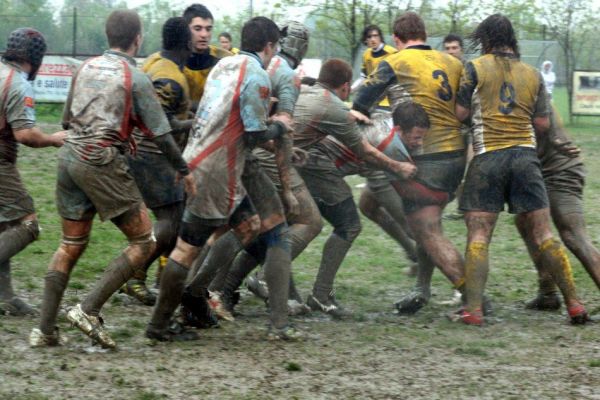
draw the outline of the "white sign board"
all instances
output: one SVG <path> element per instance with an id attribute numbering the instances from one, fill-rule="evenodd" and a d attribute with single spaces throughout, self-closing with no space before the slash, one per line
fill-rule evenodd
<path id="1" fill-rule="evenodd" d="M 321 59 L 304 59 L 297 68 L 296 70 L 299 77 L 301 79 L 305 77 L 319 78 L 318 77 L 322 63 Z"/>
<path id="2" fill-rule="evenodd" d="M 32 84 L 35 94 L 35 100 L 39 102 L 65 102 L 67 97 L 70 86 L 73 73 L 81 61 L 70 57 L 58 56 L 45 56 L 42 63 L 35 80 Z"/>
<path id="3" fill-rule="evenodd" d="M 600 115 L 600 71 L 574 71 L 573 78 L 572 113 L 576 115 Z"/>

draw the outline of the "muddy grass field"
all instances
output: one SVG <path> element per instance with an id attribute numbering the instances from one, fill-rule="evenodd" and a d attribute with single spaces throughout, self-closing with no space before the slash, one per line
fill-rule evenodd
<path id="1" fill-rule="evenodd" d="M 117 351 L 105 352 L 90 346 L 90 341 L 67 323 L 62 311 L 59 320 L 60 329 L 70 342 L 61 348 L 29 349 L 26 338 L 38 319 L 0 316 L 0 399 L 210 399 L 353 399 L 468 398 L 501 399 L 600 399 L 600 324 L 577 327 L 568 325 L 564 308 L 557 312 L 536 312 L 524 310 L 524 303 L 536 294 L 536 274 L 509 215 L 501 215 L 491 248 L 491 272 L 487 290 L 494 303 L 494 314 L 483 329 L 450 322 L 445 316 L 457 308 L 444 303 L 452 298 L 452 289 L 439 272 L 435 272 L 432 303 L 413 317 L 396 316 L 392 304 L 411 288 L 413 281 L 402 272 L 408 264 L 400 248 L 364 218 L 364 228 L 337 276 L 337 298 L 354 311 L 354 319 L 338 323 L 318 313 L 294 319 L 294 323 L 307 332 L 308 340 L 298 343 L 271 343 L 265 339 L 267 316 L 264 304 L 244 292 L 238 310 L 243 314 L 233 323 L 224 322 L 219 329 L 200 331 L 202 339 L 193 343 L 157 344 L 145 340 L 143 333 L 152 310 L 117 294 L 103 310 L 108 328 L 119 347 Z M 60 228 L 54 203 L 55 150 L 21 149 L 19 164 L 27 185 L 34 198 L 43 230 L 40 240 L 13 259 L 14 282 L 19 294 L 39 308 L 45 270 L 59 240 Z M 62 305 L 71 307 L 83 298 L 105 266 L 126 244 L 112 224 L 95 223 L 89 248 L 73 273 Z M 600 215 L 596 212 L 600 199 L 600 138 L 591 126 L 570 129 L 583 150 L 589 172 L 586 195 L 586 216 L 591 237 L 600 245 Z M 330 231 L 328 226 L 323 233 L 293 265 L 301 292 L 307 296 L 317 271 L 323 240 Z M 579 263 L 571 256 L 578 289 L 591 313 L 600 313 L 600 294 Z M 464 251 L 465 229 L 463 221 L 445 221 L 445 230 L 460 250 Z M 352 185 L 360 184 L 361 179 L 350 179 Z"/>

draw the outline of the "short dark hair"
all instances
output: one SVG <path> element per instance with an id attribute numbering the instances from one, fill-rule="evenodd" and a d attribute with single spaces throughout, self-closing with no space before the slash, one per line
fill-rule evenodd
<path id="1" fill-rule="evenodd" d="M 137 37 L 142 31 L 142 25 L 141 20 L 137 12 L 133 10 L 122 9 L 113 11 L 108 17 L 105 26 L 105 32 L 108 42 L 110 48 L 117 48 L 123 50 L 128 50 L 132 45 Z"/>
<path id="2" fill-rule="evenodd" d="M 415 127 L 430 129 L 430 121 L 427 113 L 423 107 L 419 104 L 414 102 L 407 102 L 405 103 L 400 103 L 394 110 L 392 116 L 394 125 L 399 126 L 403 133 L 408 133 Z"/>
<path id="3" fill-rule="evenodd" d="M 183 17 L 189 25 L 193 19 L 197 17 L 204 19 L 209 19 L 214 21 L 213 15 L 208 9 L 207 7 L 202 4 L 196 3 L 189 6 L 185 9 L 183 13 Z"/>
<path id="4" fill-rule="evenodd" d="M 463 48 L 463 38 L 459 35 L 451 33 L 451 34 L 446 35 L 443 40 L 443 44 L 451 42 L 458 42 L 461 48 Z"/>
<path id="5" fill-rule="evenodd" d="M 162 37 L 163 49 L 168 50 L 188 50 L 190 45 L 189 44 L 191 40 L 191 32 L 185 19 L 181 17 L 170 17 L 164 24 L 162 28 Z"/>
<path id="6" fill-rule="evenodd" d="M 317 81 L 326 85 L 332 89 L 336 89 L 347 83 L 351 82 L 353 73 L 352 67 L 345 61 L 341 59 L 333 58 L 326 61 L 321 67 Z"/>
<path id="7" fill-rule="evenodd" d="M 514 52 L 516 56 L 520 56 L 518 44 L 514 30 L 510 21 L 507 17 L 501 14 L 494 14 L 482 21 L 470 36 L 476 46 L 480 45 L 484 53 L 491 53 L 496 50 L 497 51 L 503 48 L 508 47 Z"/>
<path id="8" fill-rule="evenodd" d="M 219 39 L 220 37 L 224 37 L 230 41 L 232 41 L 232 37 L 230 33 L 226 32 L 223 32 L 218 35 Z"/>
<path id="9" fill-rule="evenodd" d="M 417 13 L 409 11 L 403 14 L 396 19 L 393 26 L 394 35 L 403 42 L 406 42 L 410 40 L 418 40 L 427 41 L 427 35 L 424 22 L 422 18 Z"/>
<path id="10" fill-rule="evenodd" d="M 265 17 L 258 16 L 260 17 L 255 17 L 247 21 L 242 27 L 241 40 L 241 50 L 248 52 L 261 52 L 269 42 L 274 43 L 278 42 L 280 35 L 277 25 L 271 20 Z"/>
<path id="11" fill-rule="evenodd" d="M 368 38 L 369 33 L 372 31 L 377 31 L 377 32 L 380 37 L 382 42 L 385 43 L 382 31 L 381 30 L 378 25 L 368 25 L 363 29 L 361 41 L 366 44 L 366 42 Z"/>

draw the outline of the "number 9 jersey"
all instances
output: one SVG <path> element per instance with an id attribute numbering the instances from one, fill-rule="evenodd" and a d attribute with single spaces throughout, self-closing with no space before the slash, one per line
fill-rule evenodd
<path id="1" fill-rule="evenodd" d="M 462 68 L 462 64 L 457 58 L 433 49 L 426 45 L 417 45 L 408 47 L 394 54 L 390 55 L 380 62 L 375 73 L 370 76 L 359 91 L 353 104 L 353 108 L 364 113 L 386 92 L 393 109 L 404 102 L 411 101 L 418 103 L 424 108 L 428 115 L 431 123 L 431 128 L 425 137 L 422 149 L 417 155 L 459 151 L 464 149 L 464 139 L 461 133 L 461 124 L 455 116 L 455 104 Z"/>
<path id="2" fill-rule="evenodd" d="M 533 118 L 547 116 L 549 112 L 548 98 L 540 72 L 519 60 L 515 55 L 502 53 L 484 55 L 467 63 L 464 68 L 457 97 L 458 104 L 471 110 L 473 126 L 472 130 L 474 154 L 477 155 L 496 150 L 517 146 L 535 148 L 536 144 L 535 135 L 532 123 Z"/>

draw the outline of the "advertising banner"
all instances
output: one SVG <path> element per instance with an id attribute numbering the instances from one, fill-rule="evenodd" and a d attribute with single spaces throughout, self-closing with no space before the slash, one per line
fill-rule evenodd
<path id="1" fill-rule="evenodd" d="M 574 115 L 579 115 L 600 116 L 600 71 L 574 71 L 573 76 L 573 86 L 572 111 Z"/>

